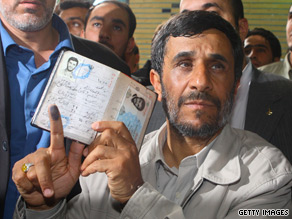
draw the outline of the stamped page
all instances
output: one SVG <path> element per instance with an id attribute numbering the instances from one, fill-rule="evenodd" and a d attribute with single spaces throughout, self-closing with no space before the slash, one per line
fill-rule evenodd
<path id="1" fill-rule="evenodd" d="M 118 121 L 122 121 L 127 127 L 130 132 L 133 139 L 136 143 L 137 144 L 139 144 L 139 140 L 142 134 L 142 129 L 146 120 L 148 114 L 151 109 L 151 104 L 152 106 L 151 100 L 136 89 L 133 87 L 129 86 L 127 91 L 122 102 L 119 112 L 116 119 Z"/>
<path id="2" fill-rule="evenodd" d="M 156 101 L 157 95 L 153 92 L 131 78 L 123 74 L 120 74 L 111 98 L 110 103 L 107 107 L 104 117 L 105 120 L 113 120 L 122 121 L 127 126 L 138 149 L 140 149 L 149 120 Z"/>
<path id="3" fill-rule="evenodd" d="M 95 121 L 101 120 L 108 104 L 111 94 L 116 83 L 117 78 L 120 73 L 116 70 L 70 51 L 65 51 L 58 66 L 55 74 L 52 74 L 32 122 L 31 123 L 49 131 L 50 127 L 48 112 L 48 106 L 51 104 L 55 104 L 58 106 L 62 119 L 64 131 L 64 136 L 81 142 L 89 145 L 93 140 L 95 138 L 96 132 L 91 129 L 91 124 Z"/>

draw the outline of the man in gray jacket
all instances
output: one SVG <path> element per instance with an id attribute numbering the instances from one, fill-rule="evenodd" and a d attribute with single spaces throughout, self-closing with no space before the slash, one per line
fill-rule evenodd
<path id="1" fill-rule="evenodd" d="M 167 118 L 166 123 L 157 131 L 147 135 L 138 158 L 138 151 L 129 133 L 123 124 L 116 122 L 94 122 L 92 128 L 101 133 L 89 147 L 83 150 L 83 146 L 75 142 L 71 146 L 69 157 L 65 155 L 60 115 L 56 106 L 50 106 L 51 134 L 51 145 L 49 149 L 41 149 L 17 162 L 13 170 L 13 178 L 21 195 L 16 208 L 15 218 L 147 218 L 151 219 L 156 218 L 237 218 L 254 215 L 264 217 L 272 215 L 288 217 L 291 209 L 292 166 L 279 150 L 255 134 L 247 131 L 231 128 L 227 123 L 241 73 L 243 54 L 240 38 L 229 23 L 216 14 L 202 11 L 192 11 L 176 15 L 161 26 L 155 35 L 152 44 L 152 58 L 153 68 L 150 75 L 151 81 L 163 104 Z M 79 170 L 82 192 L 67 203 L 64 199 L 79 176 Z M 81 153 L 87 157 L 81 165 Z"/>

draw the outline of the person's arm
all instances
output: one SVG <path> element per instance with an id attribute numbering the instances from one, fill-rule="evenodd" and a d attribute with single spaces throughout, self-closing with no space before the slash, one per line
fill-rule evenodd
<path id="1" fill-rule="evenodd" d="M 16 204 L 15 210 L 14 212 L 13 219 L 23 219 L 27 218 L 32 219 L 44 219 L 42 218 L 51 219 L 63 219 L 67 216 L 65 216 L 66 212 L 66 200 L 64 199 L 52 208 L 47 210 L 39 211 L 31 209 L 26 208 L 26 204 L 22 197 L 20 196 Z"/>
<path id="2" fill-rule="evenodd" d="M 273 214 L 274 214 L 273 218 L 291 218 L 292 213 L 291 194 L 291 188 L 292 184 L 291 177 L 291 173 L 281 175 L 277 176 L 273 179 L 261 184 L 257 188 L 252 188 L 246 193 L 239 197 L 228 197 L 234 200 L 234 205 L 228 211 L 227 215 L 219 216 L 226 219 L 239 219 L 244 216 L 240 214 L 242 209 L 258 209 L 259 215 L 255 218 L 267 218 Z M 181 219 L 185 218 L 183 208 L 179 205 L 169 200 L 161 194 L 146 181 L 134 194 L 122 210 L 120 218 L 128 218 L 151 219 L 157 218 L 164 219 L 175 219 L 179 218 Z M 193 213 L 195 216 L 195 211 L 199 211 L 201 209 L 193 209 Z"/>
<path id="3" fill-rule="evenodd" d="M 69 194 L 72 188 L 75 184 L 80 174 L 81 159 L 84 145 L 74 142 L 72 143 L 68 158 L 65 152 L 63 130 L 61 118 L 58 109 L 55 105 L 52 105 L 49 110 L 51 133 L 51 144 L 49 148 L 41 148 L 23 158 L 14 165 L 12 178 L 15 183 L 20 194 L 24 200 L 27 209 L 36 210 L 46 210 L 50 209 L 56 205 Z M 33 164 L 26 173 L 22 171 L 22 166 L 27 163 L 31 163 Z"/>
<path id="4" fill-rule="evenodd" d="M 182 207 L 179 205 L 169 200 L 155 189 L 149 183 L 145 182 L 134 194 L 124 207 L 122 212 L 120 218 L 130 218 L 149 219 L 153 219 L 157 218 L 164 219 L 177 219 L 177 218 L 181 219 L 185 218 Z"/>
<path id="5" fill-rule="evenodd" d="M 259 214 L 256 218 L 270 218 L 270 216 L 273 218 L 292 218 L 291 188 L 292 186 L 291 173 L 287 172 L 286 174 L 280 174 L 276 176 L 268 181 L 263 183 L 257 187 L 251 189 L 247 194 L 243 195 L 236 205 L 231 209 L 225 219 L 242 218 L 243 210 L 241 209 L 257 209 Z M 272 216 L 271 214 L 276 214 Z"/>

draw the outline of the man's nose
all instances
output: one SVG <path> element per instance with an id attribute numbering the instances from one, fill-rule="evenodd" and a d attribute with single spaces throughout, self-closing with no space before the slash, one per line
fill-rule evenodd
<path id="1" fill-rule="evenodd" d="M 99 37 L 102 39 L 110 39 L 110 28 L 106 26 L 102 26 L 104 27 L 101 27 L 99 34 Z"/>
<path id="2" fill-rule="evenodd" d="M 191 89 L 195 89 L 202 92 L 205 91 L 209 90 L 212 88 L 212 84 L 209 70 L 205 63 L 201 62 L 195 66 L 195 67 L 192 72 L 189 76 L 189 86 Z"/>

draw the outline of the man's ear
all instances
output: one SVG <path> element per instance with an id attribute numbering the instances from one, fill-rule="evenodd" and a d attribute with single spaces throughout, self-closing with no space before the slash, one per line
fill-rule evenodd
<path id="1" fill-rule="evenodd" d="M 134 37 L 131 37 L 128 41 L 127 48 L 126 49 L 126 53 L 131 53 L 135 45 L 135 42 Z"/>
<path id="2" fill-rule="evenodd" d="M 238 89 L 240 85 L 240 78 L 236 83 L 234 93 L 234 99 L 237 94 Z"/>
<path id="3" fill-rule="evenodd" d="M 151 69 L 150 74 L 150 81 L 153 86 L 155 91 L 158 95 L 158 96 L 157 100 L 160 101 L 162 100 L 162 88 L 160 75 L 153 69 Z"/>
<path id="4" fill-rule="evenodd" d="M 275 62 L 280 61 L 280 57 L 276 57 L 272 60 Z"/>
<path id="5" fill-rule="evenodd" d="M 80 35 L 81 38 L 85 38 L 85 33 L 84 29 L 82 29 Z"/>
<path id="6" fill-rule="evenodd" d="M 248 22 L 246 18 L 241 18 L 238 23 L 239 33 L 240 37 L 242 42 L 244 42 L 245 39 L 248 33 Z"/>

